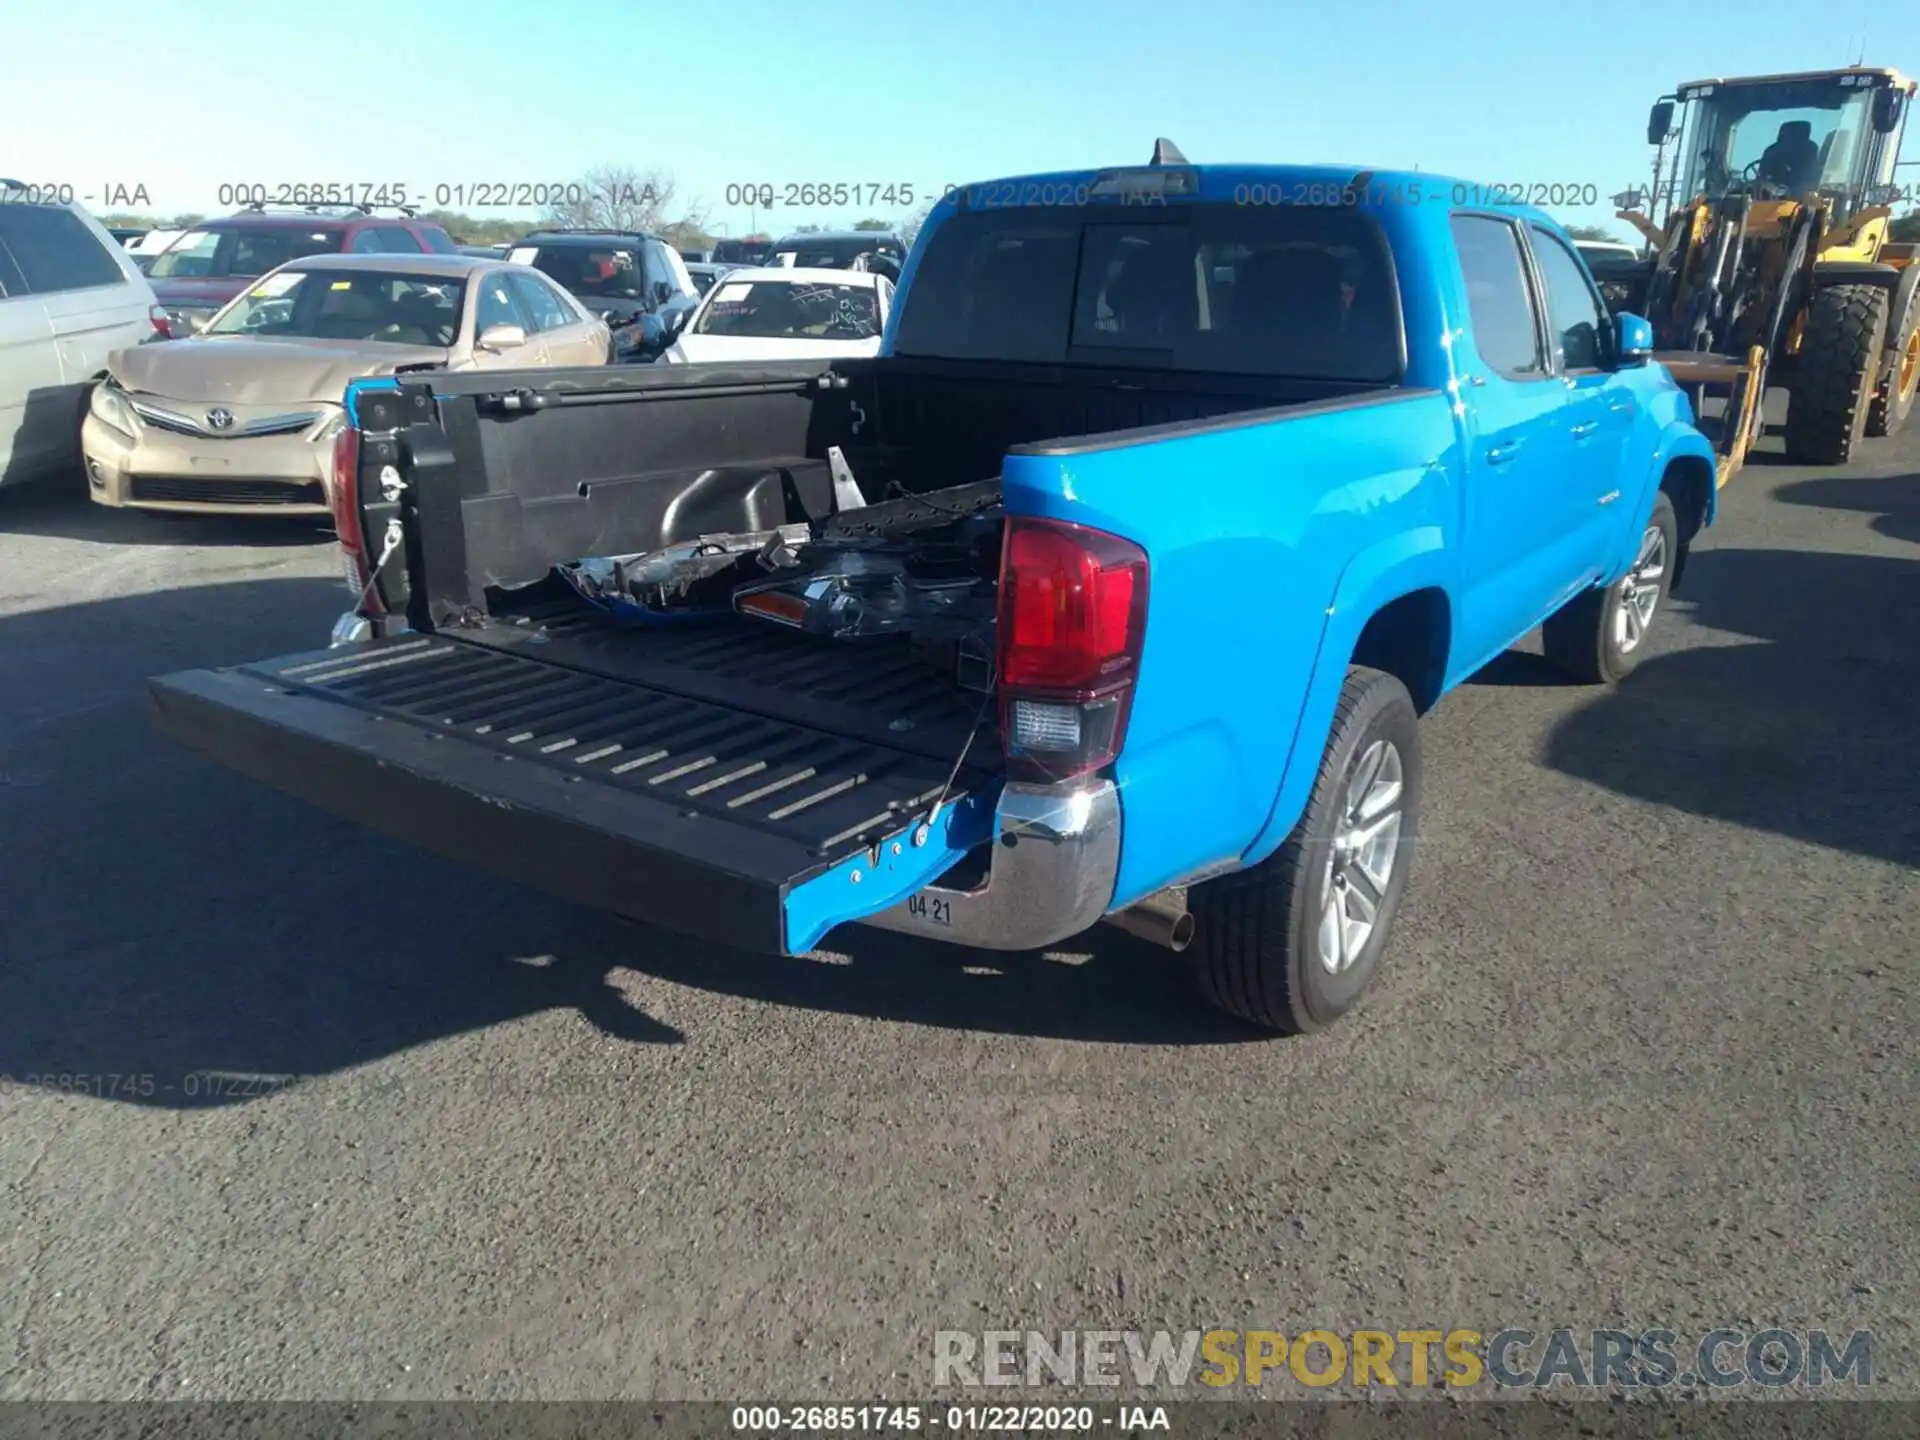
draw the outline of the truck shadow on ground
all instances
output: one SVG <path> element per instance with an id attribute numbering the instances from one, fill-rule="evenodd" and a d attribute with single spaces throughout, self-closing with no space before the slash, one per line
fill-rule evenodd
<path id="1" fill-rule="evenodd" d="M 1814 478 L 1785 484 L 1773 490 L 1773 498 L 1795 505 L 1873 514 L 1872 529 L 1883 536 L 1908 543 L 1920 544 L 1920 472 L 1894 476 Z"/>
<path id="2" fill-rule="evenodd" d="M 105 545 L 218 547 L 245 545 L 263 547 L 306 546 L 334 540 L 332 522 L 326 517 L 292 517 L 265 515 L 212 515 L 113 508 L 95 504 L 87 495 L 83 479 L 76 473 L 35 480 L 0 490 L 0 533 L 83 541 Z"/>
<path id="3" fill-rule="evenodd" d="M 1476 686 L 1512 686 L 1526 688 L 1567 688 L 1582 683 L 1551 664 L 1541 654 L 1526 650 L 1510 649 L 1499 654 L 1467 679 L 1466 684 Z"/>
<path id="4" fill-rule="evenodd" d="M 1683 599 L 1697 624 L 1723 635 L 1654 654 L 1618 689 L 1607 693 L 1560 721 L 1543 747 L 1545 764 L 1622 795 L 1896 864 L 1920 867 L 1920 774 L 1911 749 L 1920 719 L 1920 560 L 1844 553 L 1705 549 L 1690 558 Z"/>
<path id="5" fill-rule="evenodd" d="M 622 963 L 660 979 L 755 1001 L 936 1027 L 1098 1042 L 1161 1045 L 1229 1043 L 1273 1038 L 1204 1005 L 1186 973 L 1186 958 L 1105 926 L 1039 954 L 968 950 L 855 926 L 833 931 L 813 957 L 794 959 L 693 947 L 676 939 L 635 949 Z M 659 934 L 635 927 L 634 934 Z"/>
<path id="6" fill-rule="evenodd" d="M 239 777 L 164 740 L 146 718 L 147 676 L 317 648 L 340 604 L 336 582 L 268 579 L 188 588 L 0 617 L 0 689 L 11 701 L 0 756 L 0 1077 L 45 1077 L 128 1103 L 192 1109 L 265 1097 L 284 1082 L 245 1078 L 322 1076 L 380 1060 L 428 1042 L 551 1011 L 573 1012 L 608 1037 L 639 1044 L 677 1044 L 684 1036 L 629 1000 L 622 971 L 768 1003 L 929 1025 L 1127 1043 L 1174 1044 L 1256 1036 L 1204 1007 L 1187 986 L 1180 958 L 1113 931 L 1060 947 L 1067 960 L 977 954 L 855 928 L 830 937 L 833 959 L 786 959 L 733 952 L 572 907 L 364 831 Z"/>
<path id="7" fill-rule="evenodd" d="M 228 773 L 162 739 L 147 720 L 144 685 L 147 676 L 315 647 L 340 605 L 336 582 L 281 579 L 194 587 L 0 618 L 0 689 L 13 703 L 0 739 L 0 1075 L 151 1105 L 203 1108 L 272 1093 L 243 1077 L 320 1075 L 351 1068 L 437 1038 L 556 1008 L 574 1009 L 607 1034 L 644 1042 L 680 1038 L 627 1004 L 605 975 L 571 962 L 585 917 L 381 840 Z"/>

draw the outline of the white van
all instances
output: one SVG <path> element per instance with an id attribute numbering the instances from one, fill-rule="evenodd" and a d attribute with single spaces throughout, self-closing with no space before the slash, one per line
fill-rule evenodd
<path id="1" fill-rule="evenodd" d="M 18 183 L 0 179 L 0 486 L 80 465 L 79 432 L 93 382 L 105 373 L 111 351 L 168 335 L 166 317 L 131 256 L 91 215 L 73 204 L 34 203 L 41 197 Z"/>

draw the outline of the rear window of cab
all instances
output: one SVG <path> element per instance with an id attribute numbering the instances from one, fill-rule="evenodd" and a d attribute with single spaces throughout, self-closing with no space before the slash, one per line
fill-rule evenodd
<path id="1" fill-rule="evenodd" d="M 1354 209 L 1194 203 L 1142 211 L 1119 207 L 997 208 L 952 216 L 929 238 L 893 346 L 899 355 L 1137 366 L 1175 370 L 1389 383 L 1399 380 L 1404 366 L 1401 312 L 1389 246 L 1375 219 Z"/>

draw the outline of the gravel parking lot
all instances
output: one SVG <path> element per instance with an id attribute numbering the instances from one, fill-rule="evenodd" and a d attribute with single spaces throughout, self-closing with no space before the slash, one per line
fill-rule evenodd
<path id="1" fill-rule="evenodd" d="M 1622 1326 L 1872 1329 L 1879 1394 L 1920 1397 L 1920 921 L 1920 433 L 1841 471 L 1800 471 L 1763 454 L 1734 484 L 1643 669 L 1616 695 L 1562 685 L 1529 653 L 1510 653 L 1426 721 L 1428 833 L 1377 992 L 1354 1020 L 1315 1040 L 1269 1041 L 1204 1009 L 1171 957 L 1116 931 L 1047 957 L 984 957 L 857 931 L 807 961 L 718 951 L 572 909 L 360 832 L 162 743 L 142 711 L 145 676 L 320 646 L 345 597 L 326 535 L 310 527 L 150 518 L 101 510 L 62 490 L 0 493 L 0 1075 L 89 1077 L 95 1096 L 0 1090 L 0 1397 L 869 1398 L 929 1392 L 935 1329 Z"/>

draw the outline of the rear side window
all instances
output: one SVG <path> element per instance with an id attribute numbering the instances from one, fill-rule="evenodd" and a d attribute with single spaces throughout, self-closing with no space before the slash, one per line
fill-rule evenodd
<path id="1" fill-rule="evenodd" d="M 511 325 L 519 327 L 530 334 L 534 333 L 534 325 L 521 306 L 504 272 L 494 272 L 482 277 L 475 305 L 474 335 L 476 339 L 495 325 Z"/>
<path id="2" fill-rule="evenodd" d="M 381 250 L 387 253 L 422 253 L 423 247 L 420 241 L 403 226 L 383 226 L 377 228 L 376 232 Z"/>
<path id="3" fill-rule="evenodd" d="M 1517 228 L 1507 221 L 1491 216 L 1455 215 L 1450 222 L 1464 275 L 1475 346 L 1483 362 L 1500 374 L 1523 379 L 1543 375 L 1547 372 L 1537 333 L 1536 317 Z"/>
<path id="4" fill-rule="evenodd" d="M 125 283 L 123 272 L 85 223 L 76 215 L 61 206 L 0 205 L 0 239 L 26 289 L 35 293 L 52 293 Z"/>
<path id="5" fill-rule="evenodd" d="M 1353 210 L 1311 208 L 1271 209 L 1205 204 L 1142 214 L 1117 207 L 1075 210 L 1001 209 L 956 217 L 940 227 L 928 245 L 894 344 L 898 353 L 945 357 L 1135 365 L 1176 370 L 1386 383 L 1399 380 L 1402 364 L 1400 307 L 1388 247 L 1374 220 Z"/>
<path id="6" fill-rule="evenodd" d="M 447 232 L 436 226 L 417 226 L 416 231 L 418 237 L 424 241 L 427 251 L 431 253 L 450 254 L 460 253 L 459 248 Z"/>
<path id="7" fill-rule="evenodd" d="M 531 272 L 521 273 L 500 272 L 516 294 L 522 310 L 532 322 L 530 329 L 535 332 L 543 332 L 559 328 L 575 322 L 559 298 L 546 282 L 535 277 Z"/>

